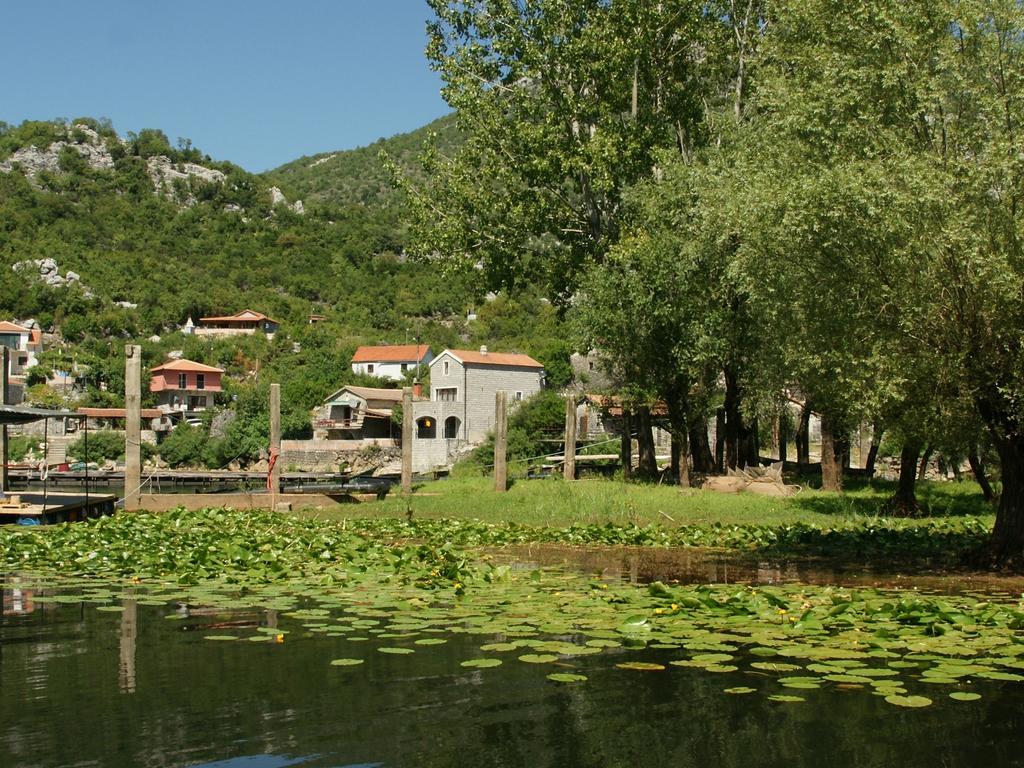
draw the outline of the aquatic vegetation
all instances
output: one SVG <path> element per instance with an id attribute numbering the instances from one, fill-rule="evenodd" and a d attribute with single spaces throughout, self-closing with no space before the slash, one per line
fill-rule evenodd
<path id="1" fill-rule="evenodd" d="M 48 590 L 34 597 L 37 602 L 86 603 L 113 614 L 131 604 L 174 606 L 167 618 L 187 623 L 194 606 L 209 615 L 274 611 L 277 618 L 266 626 L 233 627 L 211 622 L 202 639 L 284 642 L 286 637 L 337 637 L 352 643 L 349 658 L 324 657 L 324 666 L 354 666 L 381 653 L 397 664 L 413 652 L 426 655 L 458 633 L 474 637 L 481 656 L 450 663 L 480 674 L 501 674 L 504 659 L 537 670 L 554 682 L 585 683 L 590 669 L 605 668 L 612 674 L 718 674 L 728 694 L 761 694 L 776 702 L 803 702 L 792 690 L 819 696 L 830 690 L 875 694 L 894 707 L 928 707 L 944 691 L 961 703 L 979 699 L 987 686 L 1024 683 L 1024 608 L 1018 596 L 1002 593 L 945 595 L 910 589 L 818 587 L 798 584 L 779 586 L 628 584 L 555 569 L 519 570 L 471 556 L 460 547 L 547 533 L 511 526 L 483 526 L 450 521 L 329 523 L 264 512 L 207 511 L 203 513 L 127 514 L 83 524 L 0 531 L 0 561 L 10 570 L 39 572 L 22 580 Z M 880 536 L 919 538 L 975 535 L 974 523 L 963 519 L 938 526 L 882 526 Z M 694 532 L 600 527 L 577 537 L 687 537 Z M 834 533 L 802 529 L 774 537 L 828 537 Z M 235 643 L 228 653 L 245 653 L 250 643 Z"/>

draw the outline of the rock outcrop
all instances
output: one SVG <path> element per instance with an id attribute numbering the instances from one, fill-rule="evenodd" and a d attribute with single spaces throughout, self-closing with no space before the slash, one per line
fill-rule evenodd
<path id="1" fill-rule="evenodd" d="M 16 168 L 20 168 L 30 180 L 34 180 L 42 172 L 61 174 L 60 161 L 61 152 L 66 148 L 70 148 L 82 156 L 90 167 L 96 169 L 113 169 L 114 161 L 106 142 L 99 134 L 84 124 L 74 124 L 69 132 L 67 139 L 81 138 L 81 141 L 57 141 L 42 149 L 33 146 L 25 147 L 15 151 L 7 160 L 0 164 L 0 172 L 10 172 Z"/>
<path id="2" fill-rule="evenodd" d="M 64 275 L 60 274 L 57 262 L 52 257 L 33 260 L 27 260 L 15 263 L 12 267 L 14 271 L 31 279 L 35 279 L 52 287 L 64 287 L 74 284 L 79 284 L 86 298 L 92 298 L 94 294 L 89 287 L 81 283 L 80 275 L 73 271 L 67 271 Z"/>
<path id="3" fill-rule="evenodd" d="M 278 187 L 274 186 L 269 189 L 271 201 L 271 206 L 276 207 L 279 205 L 283 205 L 300 215 L 304 214 L 304 206 L 301 200 L 296 201 L 293 203 L 288 203 L 287 199 L 281 190 Z"/>

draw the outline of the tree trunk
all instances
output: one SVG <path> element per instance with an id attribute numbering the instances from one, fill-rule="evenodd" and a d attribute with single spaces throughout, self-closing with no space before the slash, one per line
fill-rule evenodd
<path id="1" fill-rule="evenodd" d="M 743 466 L 753 466 L 755 467 L 760 465 L 759 445 L 759 430 L 757 417 L 755 417 L 742 436 L 742 454 Z"/>
<path id="2" fill-rule="evenodd" d="M 879 448 L 883 433 L 883 429 L 877 424 L 873 426 L 872 434 L 872 438 L 869 450 L 865 464 L 866 473 L 869 478 L 873 477 L 875 470 L 875 465 Z"/>
<path id="3" fill-rule="evenodd" d="M 749 427 L 744 424 L 742 413 L 742 404 L 743 394 L 736 370 L 731 365 L 723 368 L 726 387 L 724 402 L 726 443 L 725 444 L 725 462 L 728 467 L 733 468 L 757 464 L 757 439 L 756 432 L 752 435 Z"/>
<path id="4" fill-rule="evenodd" d="M 632 438 L 631 417 L 629 411 L 623 409 L 622 416 L 622 427 L 620 451 L 624 480 L 629 480 L 632 475 Z"/>
<path id="5" fill-rule="evenodd" d="M 824 412 L 821 415 L 821 464 L 822 490 L 842 492 L 842 466 L 839 454 L 840 447 L 837 443 L 832 421 L 828 414 Z"/>
<path id="6" fill-rule="evenodd" d="M 787 459 L 787 444 L 789 436 L 788 431 L 789 427 L 788 418 L 788 413 L 784 412 L 777 417 L 777 432 L 778 460 L 784 463 Z"/>
<path id="7" fill-rule="evenodd" d="M 984 497 L 987 502 L 993 501 L 994 497 L 994 493 L 985 473 L 984 466 L 976 450 L 973 446 L 968 456 L 968 461 L 974 476 L 980 487 Z"/>
<path id="8" fill-rule="evenodd" d="M 677 381 L 670 392 L 666 392 L 671 438 L 671 457 L 670 470 L 672 475 L 677 481 L 680 487 L 690 487 L 688 432 L 687 394 L 689 387 L 685 381 Z"/>
<path id="9" fill-rule="evenodd" d="M 696 417 L 691 420 L 689 427 L 689 445 L 693 471 L 702 474 L 709 474 L 714 471 L 714 458 L 712 454 L 708 434 L 708 426 L 707 419 L 703 417 Z"/>
<path id="10" fill-rule="evenodd" d="M 921 453 L 922 441 L 915 439 L 907 439 L 903 444 L 901 452 L 899 481 L 896 492 L 886 505 L 886 512 L 899 516 L 916 516 L 919 512 L 919 508 L 916 498 L 915 487 L 917 476 L 917 461 Z"/>
<path id="11" fill-rule="evenodd" d="M 652 480 L 657 474 L 657 464 L 649 406 L 641 406 L 637 409 L 638 427 L 638 475 Z"/>
<path id="12" fill-rule="evenodd" d="M 929 445 L 925 448 L 924 454 L 921 459 L 921 460 L 917 476 L 918 481 L 923 481 L 925 478 L 927 468 L 934 450 L 933 446 Z"/>
<path id="13" fill-rule="evenodd" d="M 716 412 L 715 458 L 716 471 L 720 474 L 724 473 L 725 466 L 724 459 L 725 437 L 725 412 L 724 408 L 718 408 Z"/>
<path id="14" fill-rule="evenodd" d="M 995 561 L 1002 563 L 1012 562 L 1019 563 L 1024 557 L 1024 436 L 1010 435 L 996 440 L 996 446 L 1000 457 L 1002 485 L 994 528 L 990 541 L 990 552 Z"/>
<path id="15" fill-rule="evenodd" d="M 810 402 L 806 402 L 802 408 L 795 439 L 796 443 L 797 460 L 798 464 L 806 465 L 810 463 L 809 456 L 810 434 L 810 419 L 812 412 Z"/>

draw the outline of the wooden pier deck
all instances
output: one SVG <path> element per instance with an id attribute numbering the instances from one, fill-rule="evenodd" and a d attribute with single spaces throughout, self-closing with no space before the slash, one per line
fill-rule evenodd
<path id="1" fill-rule="evenodd" d="M 0 524 L 16 523 L 25 520 L 41 523 L 54 523 L 79 520 L 113 514 L 117 497 L 112 494 L 98 494 L 70 493 L 51 491 L 44 495 L 42 492 L 29 491 L 15 493 L 25 505 L 19 508 L 0 508 Z"/>

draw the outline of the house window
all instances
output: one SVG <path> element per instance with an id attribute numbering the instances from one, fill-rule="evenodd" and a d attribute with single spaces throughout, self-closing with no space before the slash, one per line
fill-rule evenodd
<path id="1" fill-rule="evenodd" d="M 443 362 L 443 375 L 448 375 L 449 373 L 449 360 L 448 362 L 447 360 Z"/>
<path id="2" fill-rule="evenodd" d="M 408 367 L 409 367 L 407 363 L 402 363 L 401 366 L 401 372 L 404 373 L 408 371 Z"/>
<path id="3" fill-rule="evenodd" d="M 178 389 L 187 389 L 187 374 L 183 373 L 178 373 Z"/>
<path id="4" fill-rule="evenodd" d="M 460 425 L 460 420 L 454 416 L 449 416 L 444 423 L 444 437 L 447 439 L 453 439 L 458 437 Z"/>
<path id="5" fill-rule="evenodd" d="M 515 401 L 522 401 L 523 397 L 523 392 L 521 391 L 517 391 L 514 393 L 514 397 Z"/>
<path id="6" fill-rule="evenodd" d="M 588 364 L 589 365 L 589 369 L 591 372 L 594 371 L 594 364 L 591 360 Z"/>
<path id="7" fill-rule="evenodd" d="M 196 388 L 199 390 L 205 390 L 205 374 L 197 374 L 196 379 Z"/>
<path id="8" fill-rule="evenodd" d="M 453 387 L 447 388 L 437 388 L 434 390 L 435 394 L 435 400 L 443 402 L 455 402 L 457 399 L 457 388 Z"/>
<path id="9" fill-rule="evenodd" d="M 366 365 L 366 373 L 369 374 L 373 374 L 374 372 L 374 364 L 371 363 Z"/>
<path id="10" fill-rule="evenodd" d="M 422 417 L 417 420 L 417 438 L 422 439 L 432 439 L 436 437 L 436 420 L 431 417 Z"/>

